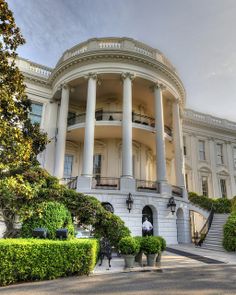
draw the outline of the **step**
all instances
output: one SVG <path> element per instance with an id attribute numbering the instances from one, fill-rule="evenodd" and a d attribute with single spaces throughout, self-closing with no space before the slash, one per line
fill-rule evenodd
<path id="1" fill-rule="evenodd" d="M 217 242 L 210 240 L 206 240 L 205 239 L 204 244 L 211 244 L 211 245 L 223 247 L 222 245 L 222 241 Z"/>
<path id="2" fill-rule="evenodd" d="M 202 246 L 201 248 L 207 250 L 209 250 L 221 252 L 225 252 L 224 248 L 221 249 L 219 248 L 206 247 Z"/>
<path id="3" fill-rule="evenodd" d="M 202 246 L 206 248 L 207 247 L 218 249 L 223 249 L 223 246 L 221 245 L 216 245 L 209 243 L 203 243 L 203 245 Z"/>

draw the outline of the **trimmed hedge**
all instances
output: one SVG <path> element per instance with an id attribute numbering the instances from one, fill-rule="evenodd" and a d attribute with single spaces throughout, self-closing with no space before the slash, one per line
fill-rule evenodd
<path id="1" fill-rule="evenodd" d="M 202 208 L 207 210 L 210 211 L 213 204 L 214 213 L 230 213 L 231 211 L 232 205 L 232 201 L 228 199 L 224 198 L 221 198 L 215 199 L 204 196 L 197 195 L 196 193 L 190 192 L 189 195 L 189 200 L 193 203 L 201 207 Z"/>
<path id="2" fill-rule="evenodd" d="M 88 240 L 74 239 L 65 241 L 61 241 L 29 239 L 4 239 L 0 241 L 0 285 L 2 286 L 20 281 L 29 281 L 36 280 L 53 279 L 69 275 L 76 274 L 81 275 L 88 274 L 95 267 L 98 250 L 98 242 L 94 239 Z"/>
<path id="3" fill-rule="evenodd" d="M 141 248 L 146 255 L 149 254 L 156 254 L 161 252 L 162 244 L 161 240 L 156 236 L 145 236 L 147 237 L 143 237 L 143 239 L 141 241 Z"/>
<path id="4" fill-rule="evenodd" d="M 224 233 L 223 244 L 224 248 L 228 251 L 236 251 L 236 212 L 232 212 L 224 226 Z"/>

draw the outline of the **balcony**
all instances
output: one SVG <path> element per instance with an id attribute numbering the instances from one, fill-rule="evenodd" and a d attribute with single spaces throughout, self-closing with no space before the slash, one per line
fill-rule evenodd
<path id="1" fill-rule="evenodd" d="M 148 192 L 159 193 L 159 187 L 157 182 L 156 181 L 140 180 L 136 180 L 136 190 L 140 192 Z"/>
<path id="2" fill-rule="evenodd" d="M 92 182 L 92 189 L 112 190 L 119 190 L 120 188 L 120 178 L 109 177 L 105 177 L 95 176 L 97 177 L 93 177 Z"/>
<path id="3" fill-rule="evenodd" d="M 108 112 L 100 111 L 96 111 L 95 116 L 96 121 L 121 122 L 122 120 L 123 113 L 120 111 L 112 111 Z M 139 125 L 146 126 L 150 127 L 154 129 L 155 127 L 155 119 L 146 115 L 138 114 L 140 113 L 134 113 L 133 111 L 132 116 L 132 122 Z M 86 113 L 82 113 L 80 114 L 74 115 L 68 118 L 68 127 L 82 123 L 84 123 L 86 118 Z M 165 125 L 164 128 L 165 133 L 169 136 L 172 137 L 172 132 L 171 128 Z"/>

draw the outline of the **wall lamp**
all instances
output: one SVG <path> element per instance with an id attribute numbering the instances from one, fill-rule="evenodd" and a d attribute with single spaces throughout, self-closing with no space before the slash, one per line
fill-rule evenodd
<path id="1" fill-rule="evenodd" d="M 131 210 L 134 202 L 133 198 L 131 194 L 132 193 L 129 193 L 127 199 L 126 200 L 127 208 L 129 212 L 129 214 Z"/>
<path id="2" fill-rule="evenodd" d="M 172 215 L 174 215 L 176 207 L 176 205 L 173 195 L 169 200 L 168 205 L 167 203 L 167 208 L 171 207 L 170 208 L 172 213 Z"/>

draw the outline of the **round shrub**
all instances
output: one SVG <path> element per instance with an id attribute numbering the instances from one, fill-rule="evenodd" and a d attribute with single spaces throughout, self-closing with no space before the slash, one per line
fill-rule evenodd
<path id="1" fill-rule="evenodd" d="M 72 221 L 71 215 L 67 208 L 61 203 L 55 202 L 49 201 L 51 202 L 45 202 L 38 204 L 38 206 L 34 208 L 34 213 L 30 217 L 23 221 L 22 228 L 22 237 L 32 237 L 32 231 L 36 228 L 43 228 L 47 229 L 48 234 L 48 238 L 52 239 L 56 239 L 56 230 L 60 228 L 68 228 L 69 237 L 74 237 L 74 227 Z"/>
<path id="2" fill-rule="evenodd" d="M 147 236 L 142 239 L 142 243 L 141 245 L 142 249 L 145 254 L 155 254 L 161 252 L 161 242 L 159 238 L 154 236 Z"/>
<path id="3" fill-rule="evenodd" d="M 161 246 L 161 252 L 165 251 L 166 249 L 166 242 L 164 238 L 160 236 L 156 237 L 159 239 Z"/>
<path id="4" fill-rule="evenodd" d="M 118 247 L 121 253 L 121 254 L 126 255 L 135 255 L 139 252 L 140 246 L 140 245 L 136 239 L 132 237 L 123 237 L 119 242 Z"/>
<path id="5" fill-rule="evenodd" d="M 236 212 L 233 212 L 229 217 L 225 225 L 224 226 L 224 233 L 223 244 L 224 248 L 228 251 L 236 251 Z"/>

